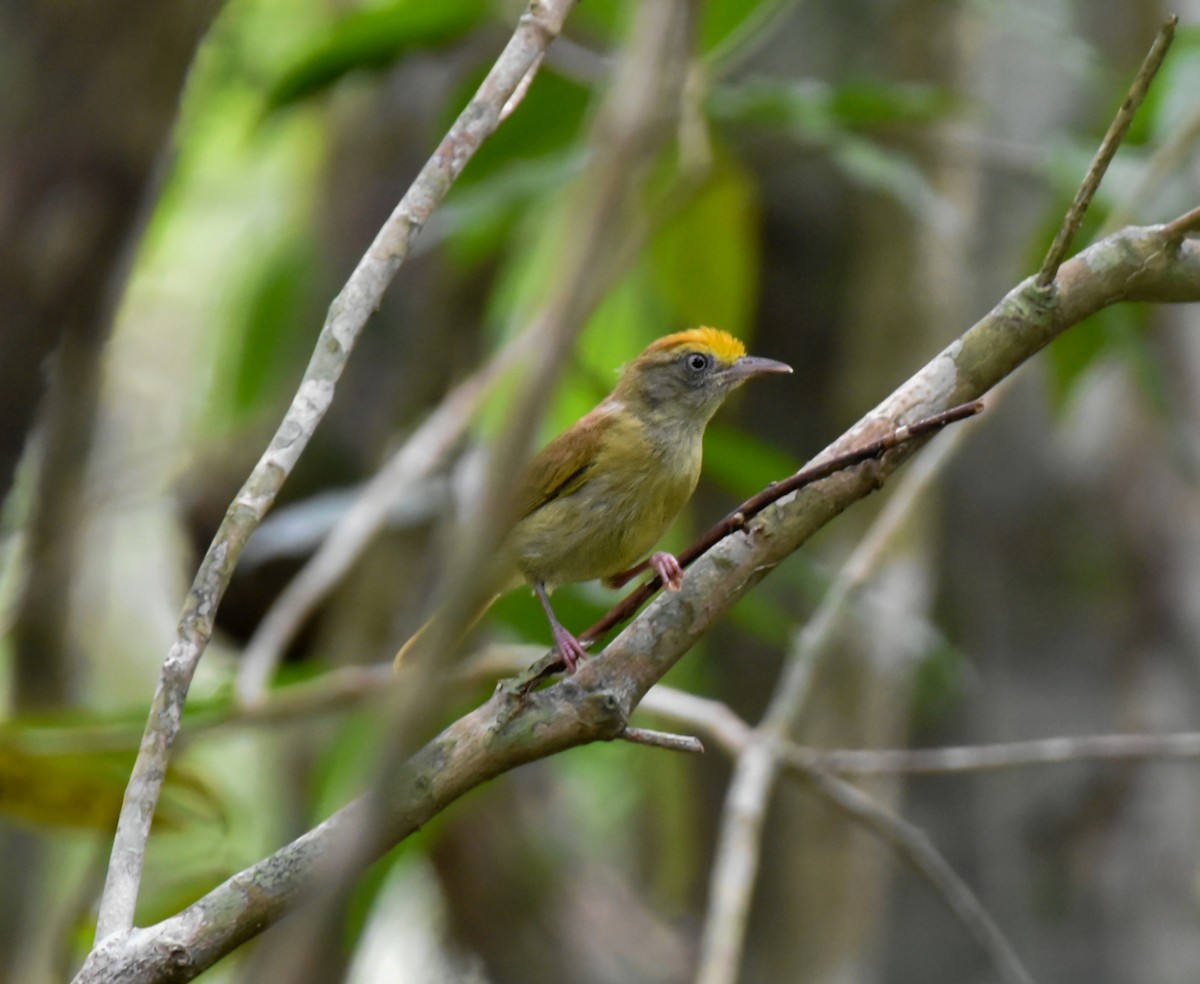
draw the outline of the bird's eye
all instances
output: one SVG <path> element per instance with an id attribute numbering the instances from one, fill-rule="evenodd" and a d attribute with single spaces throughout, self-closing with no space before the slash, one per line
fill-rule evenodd
<path id="1" fill-rule="evenodd" d="M 702 353 L 690 353 L 686 358 L 686 363 L 689 369 L 697 373 L 702 372 L 708 368 L 710 364 L 710 360 L 708 356 Z"/>

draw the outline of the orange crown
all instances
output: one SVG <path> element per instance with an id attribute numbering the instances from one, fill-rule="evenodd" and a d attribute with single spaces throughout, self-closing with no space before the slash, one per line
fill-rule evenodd
<path id="1" fill-rule="evenodd" d="M 654 341 L 645 352 L 663 352 L 678 349 L 686 349 L 710 353 L 723 364 L 732 364 L 745 355 L 745 348 L 742 342 L 725 331 L 709 327 L 699 327 L 669 335 Z"/>

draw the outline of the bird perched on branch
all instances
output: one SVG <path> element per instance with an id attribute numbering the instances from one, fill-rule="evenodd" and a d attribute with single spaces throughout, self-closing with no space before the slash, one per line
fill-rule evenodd
<path id="1" fill-rule="evenodd" d="M 751 377 L 793 371 L 782 362 L 747 355 L 741 342 L 724 331 L 702 326 L 658 339 L 625 367 L 615 388 L 602 402 L 538 453 L 525 473 L 517 500 L 516 520 L 500 544 L 492 583 L 500 594 L 525 581 L 534 588 L 549 621 L 556 649 L 570 672 L 586 654 L 585 646 L 558 621 L 548 595 L 558 585 L 600 579 L 616 586 L 648 567 L 658 574 L 669 591 L 680 589 L 684 571 L 673 555 L 660 551 L 643 560 L 694 492 L 700 473 L 704 428 L 730 392 Z M 429 626 L 429 621 L 397 654 L 396 666 Z"/>

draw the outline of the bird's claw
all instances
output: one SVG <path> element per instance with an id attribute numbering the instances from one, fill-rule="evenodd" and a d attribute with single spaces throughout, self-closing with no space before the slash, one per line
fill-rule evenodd
<path id="1" fill-rule="evenodd" d="M 555 646 L 569 673 L 574 673 L 578 662 L 587 657 L 587 643 L 581 641 L 560 625 L 553 629 Z"/>
<path id="2" fill-rule="evenodd" d="M 675 556 L 666 552 L 657 552 L 650 558 L 650 565 L 662 581 L 666 590 L 673 592 L 679 591 L 682 585 L 684 574 L 684 570 Z"/>

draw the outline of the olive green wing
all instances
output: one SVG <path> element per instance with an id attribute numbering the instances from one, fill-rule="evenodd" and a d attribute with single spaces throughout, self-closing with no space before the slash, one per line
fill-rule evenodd
<path id="1" fill-rule="evenodd" d="M 572 494 L 587 482 L 589 473 L 597 461 L 611 430 L 613 419 L 610 414 L 592 411 L 545 446 L 535 457 L 526 470 L 518 500 L 518 516 L 523 519 L 555 499 Z"/>

